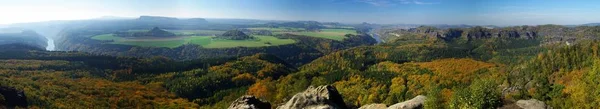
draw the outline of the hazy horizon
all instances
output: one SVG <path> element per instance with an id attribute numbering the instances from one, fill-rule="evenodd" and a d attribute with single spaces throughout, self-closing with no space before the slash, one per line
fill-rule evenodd
<path id="1" fill-rule="evenodd" d="M 80 20 L 98 18 L 104 16 L 111 16 L 135 18 L 142 15 L 175 17 L 182 18 L 214 18 L 237 19 L 278 20 L 292 21 L 305 20 L 328 22 L 355 23 L 365 22 L 383 24 L 450 24 L 485 25 L 535 25 L 548 24 L 573 25 L 599 22 L 600 16 L 593 12 L 600 12 L 600 9 L 592 4 L 599 4 L 600 1 L 585 0 L 577 1 L 551 0 L 513 0 L 491 1 L 457 0 L 453 1 L 445 0 L 301 0 L 246 0 L 242 1 L 230 0 L 209 1 L 203 0 L 198 1 L 184 0 L 165 1 L 153 0 L 134 0 L 124 1 L 114 0 L 92 1 L 70 0 L 21 0 L 19 1 L 4 1 L 0 5 L 0 13 L 11 16 L 0 19 L 0 24 L 6 24 L 61 20 Z"/>

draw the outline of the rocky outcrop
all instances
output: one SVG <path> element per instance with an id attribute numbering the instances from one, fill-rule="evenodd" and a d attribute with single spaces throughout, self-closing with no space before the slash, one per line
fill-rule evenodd
<path id="1" fill-rule="evenodd" d="M 235 100 L 228 108 L 229 109 L 269 109 L 271 108 L 271 104 L 265 101 L 259 99 L 254 96 L 249 95 L 245 95 Z"/>
<path id="2" fill-rule="evenodd" d="M 517 105 L 522 108 L 525 109 L 546 109 L 547 107 L 545 103 L 536 99 L 530 99 L 528 100 L 519 100 L 516 102 L 516 106 Z"/>
<path id="3" fill-rule="evenodd" d="M 471 28 L 467 33 L 467 37 L 469 40 L 476 39 L 484 38 L 488 38 L 492 37 L 492 34 L 490 29 L 485 28 L 478 26 L 477 27 Z"/>
<path id="4" fill-rule="evenodd" d="M 410 100 L 395 104 L 387 108 L 390 109 L 419 109 L 423 108 L 425 100 L 427 99 L 427 97 L 422 95 L 420 95 Z"/>
<path id="5" fill-rule="evenodd" d="M 340 95 L 335 87 L 329 85 L 325 85 L 323 86 L 315 87 L 311 86 L 303 92 L 297 94 L 292 97 L 288 102 L 281 106 L 277 107 L 277 109 L 346 109 L 347 107 L 344 102 L 342 96 Z"/>
<path id="6" fill-rule="evenodd" d="M 0 105 L 7 106 L 5 107 L 13 108 L 17 106 L 22 107 L 27 107 L 28 104 L 26 98 L 24 91 L 16 89 L 16 88 L 0 86 L 0 96 L 1 94 L 4 98 Z"/>
<path id="7" fill-rule="evenodd" d="M 384 104 L 368 104 L 370 105 L 365 105 L 359 108 L 360 109 L 385 109 L 388 107 Z"/>
<path id="8" fill-rule="evenodd" d="M 463 31 L 464 30 L 460 29 L 451 28 L 441 33 L 437 33 L 437 37 L 446 41 L 449 41 L 453 39 L 461 37 L 463 33 Z"/>

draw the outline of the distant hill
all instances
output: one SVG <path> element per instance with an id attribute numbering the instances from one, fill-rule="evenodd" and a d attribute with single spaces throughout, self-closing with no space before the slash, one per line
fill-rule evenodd
<path id="1" fill-rule="evenodd" d="M 246 19 L 233 19 L 215 18 L 206 18 L 207 21 L 211 23 L 226 24 L 234 24 L 243 25 L 260 24 L 265 24 L 271 22 L 275 22 L 280 23 L 285 21 L 268 20 L 264 20 Z"/>
<path id="2" fill-rule="evenodd" d="M 165 23 L 169 23 L 182 24 L 194 24 L 207 23 L 209 22 L 202 18 L 194 18 L 182 19 L 170 17 L 152 16 L 141 16 L 137 19 L 135 20 L 145 22 Z"/>
<path id="3" fill-rule="evenodd" d="M 175 34 L 161 29 L 157 27 L 154 27 L 154 28 L 146 33 L 148 36 L 159 37 L 170 37 L 175 36 Z"/>
<path id="4" fill-rule="evenodd" d="M 239 30 L 230 30 L 224 33 L 220 36 L 216 37 L 221 39 L 238 40 L 242 40 L 251 39 L 252 37 Z"/>
<path id="5" fill-rule="evenodd" d="M 115 32 L 114 34 L 119 37 L 172 37 L 176 36 L 176 34 L 163 30 L 157 27 L 154 27 L 154 28 L 146 32 Z"/>
<path id="6" fill-rule="evenodd" d="M 586 24 L 582 24 L 582 26 L 600 26 L 600 23 L 588 23 Z"/>
<path id="7" fill-rule="evenodd" d="M 1 47 L 0 52 L 7 51 L 27 51 L 34 50 L 38 51 L 42 51 L 46 50 L 35 46 L 27 45 L 29 44 L 17 43 L 13 43 L 9 44 L 6 44 L 0 45 L 0 49 Z"/>
<path id="8" fill-rule="evenodd" d="M 25 30 L 19 33 L 0 33 L 0 45 L 15 44 L 20 44 L 27 45 L 41 49 L 45 49 L 47 45 L 47 39 L 44 37 L 33 31 L 29 30 Z"/>

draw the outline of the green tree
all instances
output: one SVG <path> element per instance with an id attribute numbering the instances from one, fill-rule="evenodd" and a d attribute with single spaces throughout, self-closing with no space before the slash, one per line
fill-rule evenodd
<path id="1" fill-rule="evenodd" d="M 425 102 L 424 107 L 426 109 L 444 109 L 444 104 L 442 98 L 441 92 L 441 88 L 438 86 L 432 85 L 430 89 L 428 90 L 427 94 L 427 98 Z"/>

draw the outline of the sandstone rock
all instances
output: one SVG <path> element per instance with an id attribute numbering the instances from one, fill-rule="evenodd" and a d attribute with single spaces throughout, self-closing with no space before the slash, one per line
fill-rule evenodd
<path id="1" fill-rule="evenodd" d="M 390 109 L 419 109 L 423 108 L 424 103 L 427 98 L 428 97 L 422 96 L 424 95 L 420 95 L 410 100 L 405 101 L 400 103 L 395 104 L 387 108 Z"/>
<path id="2" fill-rule="evenodd" d="M 388 107 L 384 104 L 368 104 L 370 105 L 365 105 L 359 108 L 360 109 L 385 109 Z"/>
<path id="3" fill-rule="evenodd" d="M 323 86 L 315 87 L 311 86 L 303 92 L 297 94 L 292 97 L 288 102 L 283 105 L 278 107 L 277 109 L 345 109 L 347 108 L 345 104 L 341 95 L 340 95 L 335 87 L 329 85 L 325 85 Z"/>
<path id="4" fill-rule="evenodd" d="M 522 108 L 525 109 L 546 109 L 547 107 L 545 103 L 541 101 L 534 99 L 531 99 L 527 100 L 519 100 L 516 102 L 516 106 L 517 105 Z"/>
<path id="5" fill-rule="evenodd" d="M 228 108 L 229 109 L 269 109 L 271 108 L 271 104 L 267 102 L 263 101 L 259 99 L 254 96 L 249 95 L 245 95 L 235 100 Z"/>
<path id="6" fill-rule="evenodd" d="M 26 98 L 24 91 L 16 89 L 16 88 L 0 86 L 0 95 L 4 96 L 5 104 L 0 104 L 10 108 L 13 108 L 17 106 L 22 107 L 27 107 L 28 104 Z"/>

